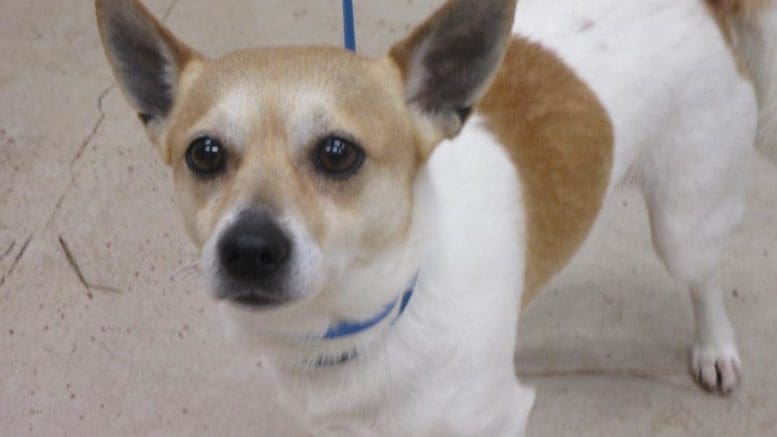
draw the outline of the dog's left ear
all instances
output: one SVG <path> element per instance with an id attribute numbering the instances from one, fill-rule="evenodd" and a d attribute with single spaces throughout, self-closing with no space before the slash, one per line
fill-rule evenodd
<path id="1" fill-rule="evenodd" d="M 472 109 L 487 90 L 502 61 L 510 36 L 516 8 L 517 0 L 450 0 L 407 38 L 393 47 L 389 55 L 400 68 L 404 79 L 408 104 L 413 107 L 438 130 L 441 136 L 450 138 L 458 134 Z"/>

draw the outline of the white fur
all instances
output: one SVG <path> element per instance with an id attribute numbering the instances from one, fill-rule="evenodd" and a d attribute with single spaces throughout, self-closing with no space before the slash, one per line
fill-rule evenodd
<path id="1" fill-rule="evenodd" d="M 697 0 L 520 0 L 514 30 L 552 49 L 587 83 L 605 105 L 614 126 L 616 145 L 612 187 L 631 176 L 641 185 L 649 209 L 655 247 L 671 275 L 691 291 L 696 322 L 696 332 L 692 353 L 692 369 L 703 385 L 727 393 L 737 384 L 740 365 L 732 328 L 725 311 L 717 275 L 721 250 L 727 236 L 738 222 L 742 212 L 739 171 L 742 156 L 752 148 L 758 115 L 752 85 L 738 72 L 732 53 L 704 2 Z"/>
<path id="2" fill-rule="evenodd" d="M 261 102 L 257 102 L 251 98 L 251 92 L 243 86 L 237 86 L 228 92 L 203 115 L 202 119 L 197 122 L 198 130 L 189 134 L 192 139 L 202 135 L 207 135 L 217 131 L 222 138 L 220 139 L 234 148 L 236 152 L 242 152 L 247 145 L 251 126 L 251 120 L 255 118 L 256 113 L 262 111 Z"/>
<path id="3" fill-rule="evenodd" d="M 735 34 L 735 45 L 738 52 L 742 55 L 754 82 L 758 97 L 760 113 L 758 134 L 756 145 L 764 156 L 777 163 L 777 62 L 775 58 L 777 54 L 777 3 L 773 3 L 763 10 L 752 13 L 741 14 L 733 17 L 733 27 Z"/>
<path id="4" fill-rule="evenodd" d="M 332 368 L 307 369 L 289 365 L 288 358 L 305 359 L 293 350 L 301 345 L 290 341 L 284 348 L 281 340 L 264 340 L 265 361 L 285 398 L 296 409 L 302 407 L 300 416 L 310 418 L 309 428 L 319 435 L 422 435 L 469 436 L 476 435 L 509 436 L 522 435 L 533 400 L 533 391 L 520 387 L 513 372 L 513 352 L 523 278 L 524 247 L 517 243 L 526 229 L 520 206 L 521 192 L 515 172 L 503 150 L 475 118 L 455 141 L 442 144 L 416 182 L 415 234 L 422 253 L 418 286 L 405 313 L 392 325 L 337 342 L 340 349 L 354 348 L 369 352 L 356 361 Z M 256 316 L 226 306 L 241 335 L 260 332 Z M 321 344 L 305 344 L 306 353 L 323 351 Z M 293 318 L 284 317 L 286 325 L 307 320 L 300 313 Z M 377 313 L 385 301 L 371 309 Z M 395 298 L 405 289 L 396 287 Z M 362 295 L 370 290 L 357 289 Z"/>

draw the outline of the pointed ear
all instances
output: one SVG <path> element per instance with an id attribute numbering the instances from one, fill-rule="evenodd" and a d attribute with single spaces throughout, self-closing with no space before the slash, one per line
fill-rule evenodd
<path id="1" fill-rule="evenodd" d="M 146 126 L 152 141 L 157 142 L 158 136 L 162 131 L 175 101 L 180 78 L 183 71 L 193 60 L 200 59 L 199 55 L 177 39 L 137 0 L 96 0 L 97 20 L 106 56 L 113 69 L 117 81 L 128 100 Z"/>
<path id="2" fill-rule="evenodd" d="M 501 64 L 510 36 L 516 8 L 517 0 L 450 0 L 407 38 L 391 49 L 390 56 L 400 67 L 405 82 L 407 102 L 416 108 L 438 128 L 443 136 L 451 138 L 459 132 L 475 104 L 483 96 Z"/>

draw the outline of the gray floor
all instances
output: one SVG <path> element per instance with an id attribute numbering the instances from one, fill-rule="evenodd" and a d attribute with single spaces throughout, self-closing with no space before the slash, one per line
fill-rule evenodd
<path id="1" fill-rule="evenodd" d="M 225 341 L 214 310 L 202 289 L 195 251 L 183 235 L 174 212 L 170 179 L 116 88 L 98 43 L 91 0 L 3 0 L 0 4 L 0 296 L 0 435 L 295 435 L 293 415 L 277 407 L 262 369 Z M 752 157 L 747 181 L 749 210 L 725 254 L 725 283 L 730 291 L 728 305 L 738 334 L 746 373 L 743 387 L 728 399 L 706 394 L 696 387 L 686 372 L 686 348 L 692 335 L 688 296 L 673 283 L 651 252 L 643 205 L 634 193 L 625 192 L 610 201 L 591 239 L 572 265 L 527 312 L 520 326 L 519 369 L 539 390 L 530 422 L 530 436 L 701 435 L 705 436 L 777 435 L 777 376 L 775 372 L 777 328 L 777 170 Z M 339 1 L 269 0 L 147 1 L 187 41 L 211 55 L 254 44 L 341 43 Z M 441 0 L 357 1 L 360 49 L 364 53 L 379 54 Z"/>

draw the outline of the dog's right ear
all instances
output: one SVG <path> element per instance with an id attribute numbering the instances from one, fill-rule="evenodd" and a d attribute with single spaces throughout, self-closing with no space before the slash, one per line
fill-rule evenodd
<path id="1" fill-rule="evenodd" d="M 105 53 L 120 87 L 146 127 L 148 135 L 157 145 L 175 101 L 181 76 L 186 67 L 194 61 L 202 59 L 200 55 L 178 40 L 137 0 L 96 0 L 97 20 Z"/>

